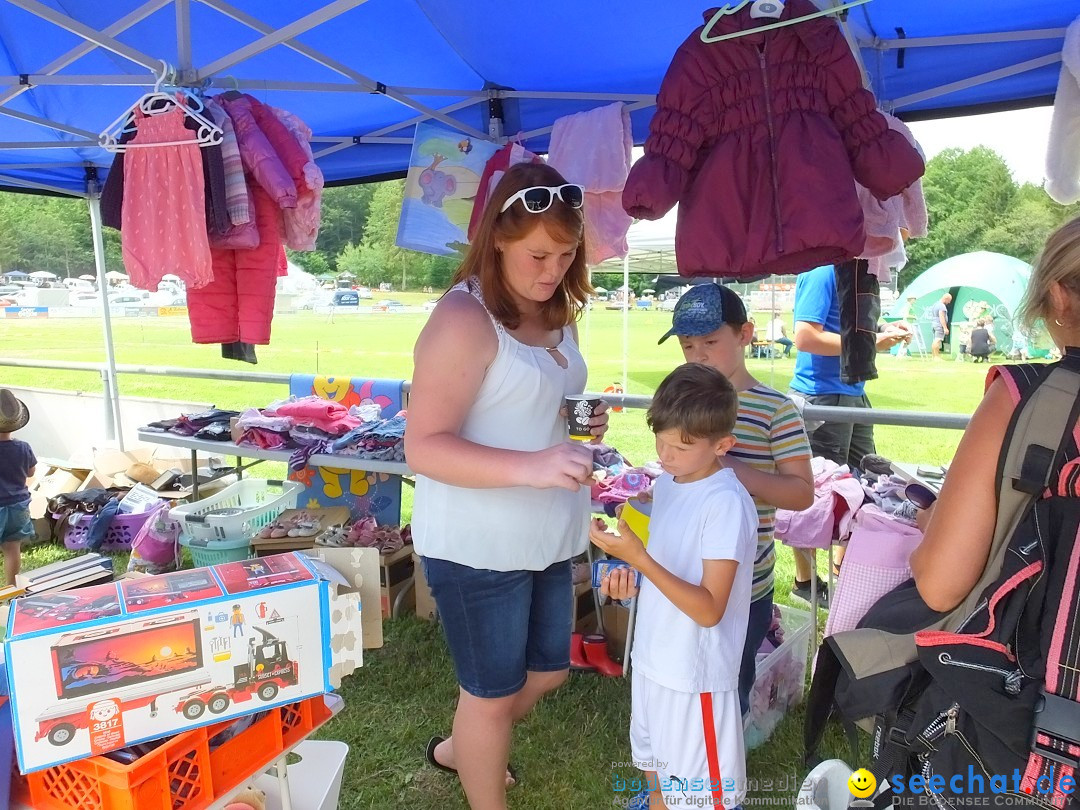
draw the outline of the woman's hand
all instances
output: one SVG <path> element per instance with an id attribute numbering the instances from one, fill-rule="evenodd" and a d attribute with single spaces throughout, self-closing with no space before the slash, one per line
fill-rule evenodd
<path id="1" fill-rule="evenodd" d="M 646 554 L 644 546 L 642 542 L 623 520 L 619 519 L 618 526 L 619 534 L 612 533 L 602 519 L 594 518 L 590 526 L 590 540 L 608 554 L 624 561 L 634 567 Z"/>
<path id="2" fill-rule="evenodd" d="M 547 449 L 533 453 L 529 459 L 530 485 L 537 488 L 562 488 L 577 492 L 581 485 L 590 483 L 593 469 L 593 452 L 580 443 L 567 441 Z"/>
<path id="3" fill-rule="evenodd" d="M 591 432 L 593 436 L 592 443 L 597 443 L 602 442 L 608 428 L 609 414 L 609 404 L 602 399 L 594 412 L 590 420 Z"/>
<path id="4" fill-rule="evenodd" d="M 635 583 L 635 569 L 627 567 L 617 567 L 602 579 L 600 589 L 601 595 L 610 597 L 615 600 L 620 601 L 636 596 L 639 590 Z"/>

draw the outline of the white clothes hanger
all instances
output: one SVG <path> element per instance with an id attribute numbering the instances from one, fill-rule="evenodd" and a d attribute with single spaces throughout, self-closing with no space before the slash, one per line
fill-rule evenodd
<path id="1" fill-rule="evenodd" d="M 702 30 L 700 38 L 703 43 L 715 43 L 789 26 L 820 17 L 837 14 L 847 9 L 865 4 L 871 0 L 853 0 L 844 4 L 790 19 L 716 36 L 711 36 L 712 30 L 722 17 L 736 14 L 753 1 L 744 0 L 733 4 L 726 3 L 719 8 Z"/>
<path id="2" fill-rule="evenodd" d="M 184 88 L 176 88 L 175 92 L 165 91 L 166 78 L 172 75 L 171 67 L 163 61 L 161 73 L 157 77 L 153 91 L 144 95 L 109 125 L 99 136 L 99 145 L 111 152 L 121 152 L 134 148 L 192 144 L 202 147 L 221 144 L 224 132 L 215 123 L 201 114 L 205 107 L 197 95 Z M 200 124 L 192 139 L 150 143 L 121 143 L 119 139 L 125 133 L 136 110 L 146 116 L 164 113 L 180 107 L 187 116 Z"/>

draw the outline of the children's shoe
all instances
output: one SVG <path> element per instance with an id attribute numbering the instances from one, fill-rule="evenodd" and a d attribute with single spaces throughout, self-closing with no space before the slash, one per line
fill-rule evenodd
<path id="1" fill-rule="evenodd" d="M 583 634 L 574 632 L 571 637 L 570 656 L 570 669 L 573 671 L 581 671 L 585 672 L 594 671 L 595 667 L 586 659 L 583 644 Z"/>
<path id="2" fill-rule="evenodd" d="M 791 594 L 808 602 L 811 602 L 811 594 L 810 581 L 801 582 L 796 580 L 792 586 Z M 828 610 L 829 608 L 829 597 L 828 584 L 819 577 L 817 581 L 818 608 Z"/>
<path id="3" fill-rule="evenodd" d="M 648 810 L 650 803 L 650 790 L 645 790 L 630 798 L 626 806 L 627 810 Z"/>
<path id="4" fill-rule="evenodd" d="M 611 659 L 608 652 L 606 636 L 598 634 L 591 634 L 583 637 L 582 643 L 585 659 L 601 674 L 611 677 L 620 677 L 623 673 L 623 667 Z"/>

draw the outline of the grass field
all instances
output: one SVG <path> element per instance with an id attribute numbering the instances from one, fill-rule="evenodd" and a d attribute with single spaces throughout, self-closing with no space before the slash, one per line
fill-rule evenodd
<path id="1" fill-rule="evenodd" d="M 426 313 L 351 313 L 339 311 L 334 317 L 309 313 L 280 316 L 275 320 L 273 345 L 259 348 L 258 367 L 221 359 L 217 346 L 194 346 L 190 342 L 186 319 L 179 317 L 113 320 L 117 363 L 136 365 L 397 378 L 409 379 L 412 369 L 412 346 L 427 317 Z M 876 407 L 902 410 L 971 413 L 981 397 L 985 368 L 968 364 L 880 356 L 879 379 L 867 384 L 867 392 Z M 94 320 L 0 320 L 0 358 L 39 359 L 103 363 L 104 353 L 101 324 Z M 120 376 L 120 394 L 207 402 L 234 408 L 263 405 L 282 393 L 281 386 L 134 375 Z M 682 359 L 674 340 L 658 346 L 656 341 L 670 325 L 670 314 L 653 311 L 629 312 L 627 393 L 651 394 L 667 372 Z M 581 343 L 589 364 L 589 390 L 600 390 L 623 377 L 622 312 L 597 309 L 580 325 Z M 950 459 L 960 436 L 958 432 L 879 427 L 876 431 L 880 451 L 897 459 L 939 464 Z M 6 384 L 99 392 L 101 383 L 96 373 L 0 368 L 0 380 Z M 635 461 L 645 461 L 654 451 L 640 410 L 613 416 L 610 440 Z M 749 360 L 752 371 L 763 382 L 785 392 L 790 381 L 794 360 Z M 431 296 L 405 293 L 397 295 L 406 305 L 419 304 Z"/>
<path id="2" fill-rule="evenodd" d="M 323 737 L 346 741 L 351 747 L 341 805 L 343 809 L 466 808 L 456 781 L 424 765 L 423 750 L 429 735 L 448 732 L 457 688 L 438 626 L 407 617 L 387 622 L 385 647 L 368 655 L 363 669 L 348 679 L 342 690 L 348 709 L 322 732 Z M 191 346 L 184 318 L 114 320 L 117 362 L 127 364 L 405 378 L 412 373 L 411 347 L 426 319 L 424 313 L 338 314 L 330 324 L 328 316 L 308 314 L 278 317 L 272 347 L 260 348 L 257 368 L 221 360 L 215 347 Z M 629 682 L 581 675 L 545 701 L 516 732 L 513 758 L 522 782 L 510 792 L 510 807 L 544 810 L 610 807 L 622 794 L 612 791 L 613 778 L 634 779 L 634 770 L 614 764 L 628 762 Z M 880 378 L 867 386 L 877 408 L 970 413 L 981 397 L 984 368 L 950 362 L 881 357 Z M 101 362 L 104 357 L 100 324 L 93 320 L 0 321 L 0 358 Z M 790 713 L 767 744 L 749 755 L 749 774 L 760 786 L 751 793 L 756 803 L 788 808 L 801 775 L 801 709 Z M 263 405 L 283 392 L 280 386 L 126 375 L 120 378 L 121 394 L 211 402 L 224 407 Z M 648 394 L 681 358 L 677 345 L 655 343 L 671 322 L 669 313 L 630 312 L 628 393 Z M 597 309 L 580 329 L 590 369 L 589 389 L 599 390 L 622 377 L 622 313 Z M 897 459 L 940 463 L 952 457 L 958 432 L 878 427 L 878 450 Z M 0 385 L 100 391 L 97 374 L 0 368 Z M 639 464 L 655 456 L 641 410 L 613 415 L 609 440 Z M 760 380 L 784 391 L 791 377 L 792 360 L 756 360 L 749 363 Z M 790 552 L 781 548 L 777 568 L 777 601 L 786 604 L 794 570 Z M 52 546 L 29 550 L 26 565 L 40 565 L 68 553 Z M 848 758 L 840 734 L 829 737 L 826 753 Z M 396 295 L 409 305 L 431 296 Z M 405 520 L 411 511 L 406 487 Z"/>

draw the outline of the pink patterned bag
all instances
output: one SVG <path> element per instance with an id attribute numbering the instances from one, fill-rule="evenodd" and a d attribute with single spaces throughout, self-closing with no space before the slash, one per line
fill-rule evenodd
<path id="1" fill-rule="evenodd" d="M 824 633 L 825 636 L 853 629 L 869 609 L 884 595 L 911 577 L 909 561 L 912 552 L 922 539 L 922 531 L 886 513 L 873 504 L 866 504 L 856 514 L 837 584 L 831 597 L 829 614 Z"/>

